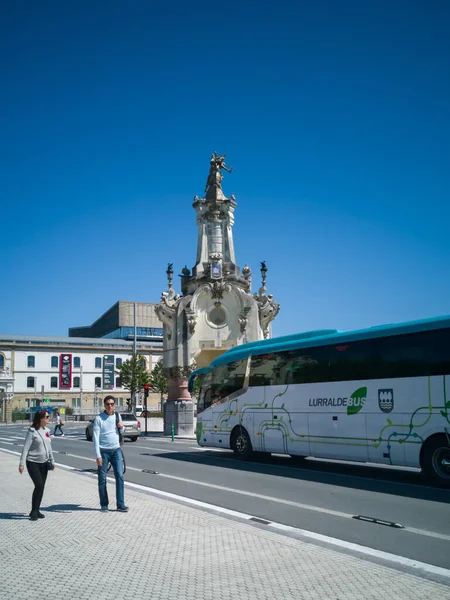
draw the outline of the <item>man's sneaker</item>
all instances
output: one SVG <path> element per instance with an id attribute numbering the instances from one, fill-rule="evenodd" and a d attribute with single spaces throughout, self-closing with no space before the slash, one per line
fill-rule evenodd
<path id="1" fill-rule="evenodd" d="M 128 512 L 129 508 L 125 505 L 121 507 L 117 507 L 117 511 L 122 512 Z"/>
<path id="2" fill-rule="evenodd" d="M 61 437 L 64 437 L 65 435 L 66 434 L 61 434 Z"/>
<path id="3" fill-rule="evenodd" d="M 101 508 L 101 512 L 108 512 L 108 506 L 102 506 Z"/>

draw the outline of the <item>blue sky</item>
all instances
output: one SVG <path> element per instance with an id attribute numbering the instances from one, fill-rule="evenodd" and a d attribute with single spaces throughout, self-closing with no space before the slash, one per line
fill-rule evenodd
<path id="1" fill-rule="evenodd" d="M 66 335 L 69 326 L 89 325 L 117 300 L 157 301 L 166 287 L 165 268 L 172 261 L 176 272 L 195 263 L 196 228 L 192 197 L 203 192 L 212 151 L 224 152 L 235 171 L 223 181 L 225 194 L 235 194 L 238 203 L 234 233 L 237 263 L 251 265 L 255 292 L 259 285 L 259 260 L 268 262 L 268 289 L 282 305 L 273 329 L 274 335 L 325 327 L 348 329 L 449 313 L 450 69 L 450 4 L 444 1 L 388 0 L 334 0 L 222 3 L 137 1 L 9 1 L 3 3 L 0 31 L 1 86 L 0 103 L 0 212 L 1 251 L 0 333 Z"/>

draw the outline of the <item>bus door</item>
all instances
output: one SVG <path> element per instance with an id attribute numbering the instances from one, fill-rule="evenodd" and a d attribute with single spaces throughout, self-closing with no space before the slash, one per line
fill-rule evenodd
<path id="1" fill-rule="evenodd" d="M 212 401 L 212 373 L 208 372 L 203 376 L 197 403 L 197 417 L 196 434 L 198 445 L 211 445 L 212 439 L 212 411 L 211 407 Z"/>

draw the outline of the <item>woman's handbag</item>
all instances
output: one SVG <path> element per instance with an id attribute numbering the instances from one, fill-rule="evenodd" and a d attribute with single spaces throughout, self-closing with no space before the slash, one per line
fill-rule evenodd
<path id="1" fill-rule="evenodd" d="M 64 422 L 61 418 L 60 421 L 60 426 L 64 426 Z"/>

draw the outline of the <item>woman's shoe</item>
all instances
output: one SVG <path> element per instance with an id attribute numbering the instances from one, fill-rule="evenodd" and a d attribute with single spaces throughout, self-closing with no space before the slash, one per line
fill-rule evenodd
<path id="1" fill-rule="evenodd" d="M 35 521 L 37 521 L 39 517 L 38 518 L 38 513 L 36 513 L 32 511 L 29 515 L 30 519 L 30 520 Z"/>
<path id="2" fill-rule="evenodd" d="M 45 518 L 45 515 L 39 511 L 38 512 L 37 514 L 38 518 L 42 519 Z"/>

